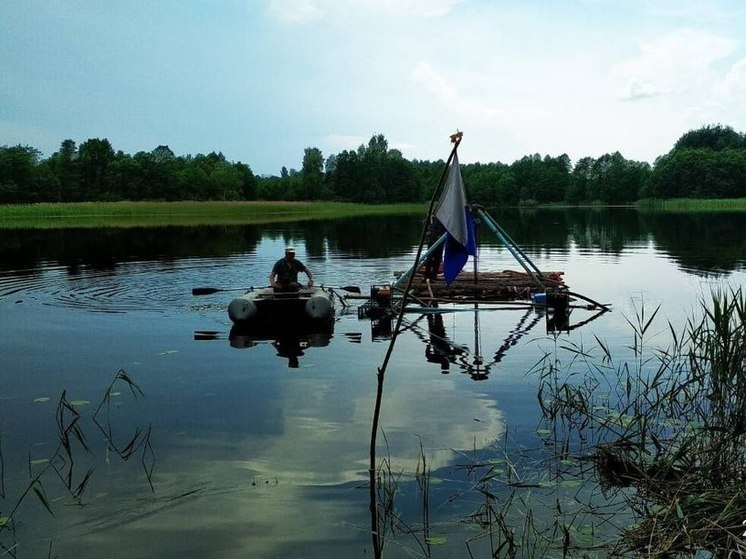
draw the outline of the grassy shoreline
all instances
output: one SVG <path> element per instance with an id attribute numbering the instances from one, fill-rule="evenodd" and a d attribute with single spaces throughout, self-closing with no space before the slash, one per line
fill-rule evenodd
<path id="1" fill-rule="evenodd" d="M 118 227 L 185 226 L 231 224 L 255 224 L 376 215 L 408 215 L 423 214 L 427 204 L 391 204 L 373 205 L 333 202 L 218 201 L 140 202 L 117 202 L 49 203 L 17 205 L 0 205 L 0 229 L 86 227 Z M 746 198 L 704 200 L 698 199 L 642 200 L 631 206 L 641 211 L 680 212 L 701 212 L 746 211 Z M 545 206 L 551 210 L 576 206 Z M 591 206 L 598 209 L 604 206 Z"/>
<path id="2" fill-rule="evenodd" d="M 634 206 L 641 210 L 646 210 L 670 212 L 675 212 L 679 211 L 690 212 L 704 211 L 706 212 L 719 211 L 746 211 L 746 198 L 730 199 L 705 199 L 675 198 L 677 199 L 653 200 L 640 200 Z"/>
<path id="3" fill-rule="evenodd" d="M 21 205 L 0 205 L 0 229 L 34 228 L 89 227 L 183 226 L 229 224 L 253 224 L 375 215 L 410 214 L 422 214 L 426 208 L 424 204 L 367 205 L 347 203 L 321 202 L 280 202 L 258 201 L 204 202 L 185 201 L 181 202 L 116 202 L 52 203 Z"/>

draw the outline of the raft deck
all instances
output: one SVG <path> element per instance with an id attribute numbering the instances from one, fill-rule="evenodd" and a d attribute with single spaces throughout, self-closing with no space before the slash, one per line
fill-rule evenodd
<path id="1" fill-rule="evenodd" d="M 426 280 L 423 274 L 417 274 L 413 282 L 411 295 L 424 300 L 434 299 L 443 301 L 456 300 L 503 301 L 520 300 L 529 300 L 534 293 L 544 292 L 548 288 L 563 286 L 562 276 L 564 272 L 542 272 L 541 280 L 545 286 L 540 285 L 532 276 L 525 272 L 510 270 L 505 270 L 501 272 L 478 272 L 476 280 L 474 272 L 463 271 L 448 287 L 440 274 L 434 279 Z M 402 282 L 399 287 L 403 290 L 406 286 L 406 282 Z M 401 272 L 394 275 L 401 278 Z"/>

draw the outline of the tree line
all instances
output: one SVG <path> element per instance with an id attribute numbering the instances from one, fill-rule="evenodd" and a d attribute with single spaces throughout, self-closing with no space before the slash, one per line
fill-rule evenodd
<path id="1" fill-rule="evenodd" d="M 378 134 L 355 150 L 347 150 L 325 157 L 317 147 L 306 147 L 300 171 L 283 167 L 279 176 L 256 176 L 247 164 L 227 161 L 222 153 L 176 156 L 166 145 L 132 155 L 114 150 L 108 139 L 89 139 L 79 145 L 69 139 L 63 141 L 58 151 L 44 159 L 38 149 L 22 145 L 0 147 L 0 204 L 20 203 L 140 200 L 324 200 L 367 203 L 421 202 L 429 199 L 443 169 L 444 161 L 406 160 L 398 149 L 390 149 L 384 135 Z M 510 164 L 498 163 L 462 164 L 461 169 L 469 201 L 487 206 L 551 203 L 583 204 L 588 203 L 624 204 L 647 198 L 746 198 L 746 135 L 726 126 L 712 125 L 685 133 L 668 153 L 657 158 L 653 165 L 624 158 L 619 152 L 579 159 L 574 165 L 568 156 L 528 155 Z"/>

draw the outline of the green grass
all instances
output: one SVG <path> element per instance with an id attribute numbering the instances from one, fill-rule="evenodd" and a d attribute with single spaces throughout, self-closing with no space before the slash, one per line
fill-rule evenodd
<path id="1" fill-rule="evenodd" d="M 635 205 L 642 210 L 666 211 L 675 212 L 679 211 L 686 212 L 699 212 L 746 211 L 746 198 L 732 199 L 699 199 L 682 198 L 678 199 L 658 200 L 641 200 Z"/>
<path id="2" fill-rule="evenodd" d="M 80 227 L 120 227 L 180 225 L 185 226 L 219 224 L 249 224 L 349 217 L 371 215 L 418 214 L 425 210 L 424 204 L 367 205 L 346 203 L 320 202 L 271 202 L 263 201 L 241 202 L 136 202 L 37 204 L 23 205 L 0 205 L 0 229 Z"/>

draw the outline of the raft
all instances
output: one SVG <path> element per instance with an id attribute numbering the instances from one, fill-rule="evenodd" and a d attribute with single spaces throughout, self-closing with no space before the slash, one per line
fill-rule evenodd
<path id="1" fill-rule="evenodd" d="M 334 316 L 334 300 L 332 291 L 322 287 L 313 287 L 292 292 L 277 292 L 271 288 L 253 288 L 241 296 L 231 301 L 228 307 L 228 315 L 232 322 L 237 325 L 271 326 L 286 325 L 300 327 L 332 323 Z"/>
<path id="2" fill-rule="evenodd" d="M 479 272 L 476 277 L 473 272 L 462 272 L 451 285 L 446 285 L 441 273 L 434 279 L 426 280 L 423 274 L 418 273 L 412 284 L 412 295 L 424 300 L 434 299 L 443 301 L 464 299 L 486 301 L 530 300 L 535 293 L 543 292 L 548 288 L 555 288 L 563 285 L 562 272 L 542 272 L 540 278 L 542 286 L 528 273 L 511 270 L 505 270 L 501 272 Z"/>

